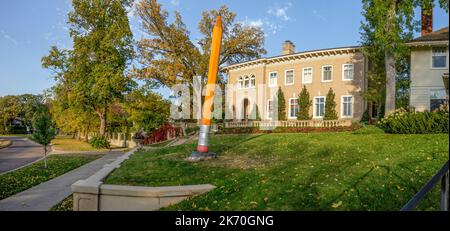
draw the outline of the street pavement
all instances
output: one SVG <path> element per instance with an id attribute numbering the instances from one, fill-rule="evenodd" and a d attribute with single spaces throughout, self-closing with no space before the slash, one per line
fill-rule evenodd
<path id="1" fill-rule="evenodd" d="M 42 146 L 32 141 L 31 141 L 24 137 L 0 137 L 3 139 L 12 141 L 12 144 L 8 147 L 0 149 L 0 174 L 5 172 L 10 171 L 28 164 L 43 158 L 44 154 L 44 150 Z"/>

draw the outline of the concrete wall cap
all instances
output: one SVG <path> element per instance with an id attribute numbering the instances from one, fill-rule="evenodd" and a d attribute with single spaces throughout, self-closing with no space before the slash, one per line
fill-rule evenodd
<path id="1" fill-rule="evenodd" d="M 82 193 L 95 194 L 99 194 L 99 190 L 102 183 L 103 182 L 96 181 L 82 180 L 78 180 L 78 181 L 71 185 L 72 192 L 75 193 Z"/>
<path id="2" fill-rule="evenodd" d="M 215 188 L 215 186 L 209 184 L 197 185 L 173 186 L 152 187 L 136 186 L 112 185 L 104 184 L 100 186 L 100 193 L 106 195 L 115 195 L 141 197 L 163 197 L 186 196 L 191 196 L 209 191 Z"/>

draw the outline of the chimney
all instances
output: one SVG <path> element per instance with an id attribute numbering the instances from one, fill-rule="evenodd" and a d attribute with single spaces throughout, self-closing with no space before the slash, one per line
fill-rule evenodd
<path id="1" fill-rule="evenodd" d="M 427 35 L 433 31 L 433 4 L 431 1 L 430 5 L 422 5 L 421 12 L 421 35 L 423 36 Z"/>
<path id="2" fill-rule="evenodd" d="M 286 55 L 295 53 L 295 46 L 291 41 L 287 40 L 283 43 L 282 48 L 282 55 Z"/>

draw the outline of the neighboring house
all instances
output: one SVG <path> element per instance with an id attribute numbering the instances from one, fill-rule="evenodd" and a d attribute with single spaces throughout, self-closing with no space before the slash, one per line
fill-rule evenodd
<path id="1" fill-rule="evenodd" d="M 237 89 L 227 93 L 228 111 L 233 113 L 233 119 L 248 120 L 250 113 L 254 112 L 257 106 L 261 120 L 267 120 L 272 118 L 273 110 L 273 97 L 280 86 L 285 96 L 286 106 L 286 113 L 289 120 L 296 120 L 296 115 L 299 108 L 297 99 L 304 85 L 309 92 L 312 102 L 309 115 L 315 120 L 321 120 L 324 115 L 326 95 L 331 87 L 335 93 L 336 110 L 340 119 L 359 120 L 366 109 L 366 104 L 361 93 L 367 88 L 367 60 L 357 47 L 347 47 L 318 50 L 295 53 L 295 45 L 287 40 L 283 45 L 281 56 L 269 57 L 231 65 L 224 68 L 228 76 L 228 83 L 237 85 Z M 262 83 L 265 87 L 259 87 Z"/>
<path id="2" fill-rule="evenodd" d="M 433 32 L 432 19 L 432 15 L 422 15 L 422 25 L 421 36 L 408 43 L 411 48 L 411 57 L 410 78 L 411 82 L 410 87 L 410 106 L 414 108 L 417 111 L 433 111 L 448 100 L 443 78 L 447 78 L 448 82 L 449 62 L 449 28 L 446 27 Z"/>

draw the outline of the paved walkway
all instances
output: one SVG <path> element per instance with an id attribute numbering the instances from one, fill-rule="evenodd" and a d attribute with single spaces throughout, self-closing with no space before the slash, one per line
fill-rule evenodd
<path id="1" fill-rule="evenodd" d="M 40 184 L 36 186 L 0 201 L 0 211 L 47 211 L 55 205 L 67 197 L 72 194 L 71 189 L 72 184 L 81 179 L 85 179 L 100 170 L 104 165 L 112 162 L 119 156 L 124 153 L 110 153 L 98 159 L 51 180 Z"/>
<path id="2" fill-rule="evenodd" d="M 43 158 L 44 154 L 43 153 L 44 151 L 42 146 L 32 141 L 31 141 L 24 137 L 2 137 L 2 139 L 9 140 L 13 141 L 11 145 L 5 148 L 0 149 L 0 173 L 4 173 L 28 164 Z"/>

